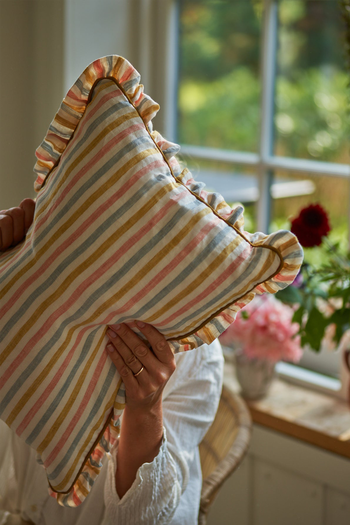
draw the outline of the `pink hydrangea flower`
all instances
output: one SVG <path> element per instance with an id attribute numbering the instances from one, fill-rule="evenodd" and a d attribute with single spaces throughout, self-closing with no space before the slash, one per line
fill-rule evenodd
<path id="1" fill-rule="evenodd" d="M 300 326 L 296 323 L 292 323 L 293 310 L 271 296 L 264 296 L 260 298 L 257 298 L 238 313 L 235 321 L 220 337 L 221 343 L 226 346 L 239 346 L 248 358 L 252 359 L 256 358 L 265 359 L 275 362 L 282 360 L 294 362 L 298 362 L 302 355 L 302 349 L 300 345 L 300 336 L 296 335 Z"/>

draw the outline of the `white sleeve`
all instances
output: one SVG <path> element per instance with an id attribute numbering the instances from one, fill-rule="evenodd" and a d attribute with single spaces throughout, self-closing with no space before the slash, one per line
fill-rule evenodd
<path id="1" fill-rule="evenodd" d="M 197 448 L 206 433 L 214 418 L 220 397 L 222 385 L 223 363 L 221 348 L 218 341 L 192 351 L 176 355 L 176 371 L 168 382 L 163 398 L 163 411 L 164 429 L 163 440 L 159 453 L 151 463 L 145 463 L 138 469 L 135 481 L 121 500 L 115 489 L 116 451 L 109 456 L 108 473 L 105 485 L 105 515 L 102 525 L 155 525 L 164 525 L 170 523 L 180 502 L 180 498 L 188 483 L 189 465 L 197 452 Z"/>

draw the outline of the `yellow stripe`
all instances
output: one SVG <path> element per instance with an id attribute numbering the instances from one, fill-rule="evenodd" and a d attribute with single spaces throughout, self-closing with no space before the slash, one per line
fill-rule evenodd
<path id="1" fill-rule="evenodd" d="M 75 490 L 80 492 L 81 494 L 84 498 L 85 499 L 89 493 L 89 491 L 84 487 L 79 478 L 76 481 L 75 486 Z M 80 499 L 82 499 L 81 497 Z"/>
<path id="2" fill-rule="evenodd" d="M 117 78 L 120 78 L 121 75 L 119 73 L 120 69 L 124 66 L 125 62 L 123 58 L 118 56 L 117 60 L 115 62 L 112 67 L 112 72 L 111 70 L 110 76 Z"/>
<path id="3" fill-rule="evenodd" d="M 76 126 L 76 122 L 71 122 L 64 118 L 58 114 L 57 114 L 55 118 L 55 120 L 54 124 L 59 124 L 57 125 L 62 126 L 71 130 L 75 130 Z"/>
<path id="4" fill-rule="evenodd" d="M 104 304 L 108 304 L 108 306 L 115 304 L 119 300 L 134 287 L 163 259 L 177 246 L 204 216 L 210 213 L 209 209 L 204 209 L 192 217 L 192 218 L 180 232 L 165 246 L 163 246 L 161 251 L 155 254 L 153 258 L 129 281 Z"/>
<path id="5" fill-rule="evenodd" d="M 102 426 L 104 418 L 106 413 L 110 411 L 113 406 L 113 402 L 121 384 L 121 380 L 119 380 L 118 384 L 112 395 L 106 404 L 102 412 L 101 416 L 88 435 L 83 445 L 76 456 L 75 460 L 71 466 L 64 479 L 56 486 L 51 486 L 57 493 L 64 488 L 75 469 L 86 449 L 91 441 L 92 438 L 96 431 Z M 85 456 L 84 458 L 84 464 L 85 462 Z"/>
<path id="6" fill-rule="evenodd" d="M 123 410 L 125 407 L 125 403 L 121 403 L 115 402 L 114 407 L 115 409 L 119 410 Z"/>
<path id="7" fill-rule="evenodd" d="M 65 106 L 71 108 L 71 105 L 65 104 L 57 113 L 52 124 L 53 127 L 63 127 L 72 131 L 72 137 L 81 120 L 83 113 L 79 118 L 77 115 L 73 115 L 69 112 L 65 110 Z M 55 150 L 62 154 L 66 148 L 68 144 L 58 135 L 56 134 L 46 135 L 45 142 L 49 144 L 53 144 Z M 104 83 L 98 84 L 94 90 L 94 97 L 98 95 L 105 90 L 109 88 L 113 81 L 110 81 L 105 84 Z M 62 145 L 61 148 L 56 147 L 59 140 Z M 119 90 L 120 94 L 124 96 L 122 92 Z"/>
<path id="8" fill-rule="evenodd" d="M 153 315 L 145 320 L 145 322 L 151 324 L 162 316 L 180 301 L 184 299 L 200 286 L 202 287 L 205 280 L 224 262 L 239 245 L 241 240 L 237 235 L 236 238 L 223 250 L 220 253 L 189 285 L 187 285 L 185 289 L 180 292 L 161 308 Z"/>
<path id="9" fill-rule="evenodd" d="M 10 426 L 13 422 L 26 403 L 32 396 L 49 374 L 53 367 L 57 362 L 62 353 L 61 351 L 58 351 L 44 368 L 40 374 L 23 395 L 7 418 L 6 423 Z M 79 378 L 76 386 L 73 392 L 75 397 L 72 394 L 69 399 L 63 410 L 64 410 L 68 413 L 80 389 L 81 385 L 85 379 L 89 371 L 90 367 L 105 336 L 105 334 L 103 334 L 95 349 L 86 364 Z M 61 420 L 59 415 L 56 421 L 60 421 L 61 426 Z M 54 429 L 57 430 L 57 423 L 55 423 Z M 39 446 L 38 451 L 42 452 Z"/>
<path id="10" fill-rule="evenodd" d="M 58 138 L 54 137 L 55 139 L 55 141 L 48 139 L 46 139 L 46 141 L 52 148 L 54 150 L 62 154 L 66 147 L 66 145 L 63 141 L 59 141 Z"/>
<path id="11" fill-rule="evenodd" d="M 72 226 L 91 205 L 107 191 L 130 170 L 140 162 L 146 158 L 156 153 L 155 149 L 146 149 L 134 157 L 133 157 L 121 168 L 103 185 L 98 188 L 80 207 L 55 233 L 41 249 L 36 254 L 30 262 L 26 265 L 12 278 L 7 285 L 0 290 L 0 299 L 6 295 L 6 294 L 25 274 L 29 270 L 33 267 L 53 244 Z M 0 356 L 0 364 L 3 362 Z"/>
<path id="12" fill-rule="evenodd" d="M 78 380 L 69 398 L 59 414 L 58 415 L 53 425 L 40 444 L 37 449 L 38 453 L 41 455 L 57 432 L 68 415 L 69 412 L 77 398 L 89 372 L 92 364 L 93 363 L 98 352 L 101 348 L 105 339 L 105 330 L 104 332 L 98 341 L 94 350 L 90 356 L 79 376 Z M 30 398 L 36 389 L 31 386 L 28 391 L 24 395 L 19 403 L 25 406 L 27 394 Z M 35 382 L 39 382 L 39 386 L 47 375 L 48 371 L 43 370 L 39 377 Z M 48 366 L 44 367 L 48 369 Z"/>
<path id="13" fill-rule="evenodd" d="M 97 72 L 92 68 L 89 68 L 85 70 L 85 78 L 84 87 L 87 82 L 90 86 L 92 86 L 96 79 Z"/>
<path id="14" fill-rule="evenodd" d="M 74 169 L 91 153 L 108 134 L 116 128 L 129 120 L 131 120 L 136 116 L 132 113 L 128 113 L 121 116 L 115 121 L 109 125 L 104 128 L 100 133 L 80 154 L 68 167 L 64 174 L 61 174 L 59 182 L 55 188 L 51 192 L 48 200 L 37 211 L 35 215 L 35 221 L 37 222 L 40 217 L 52 204 L 56 196 L 60 191 L 62 187 Z"/>
<path id="15" fill-rule="evenodd" d="M 204 334 L 205 340 L 205 341 L 209 341 L 212 342 L 215 338 L 213 336 L 212 330 L 205 326 L 202 329 Z"/>
<path id="16" fill-rule="evenodd" d="M 219 203 L 218 204 L 215 209 L 216 209 L 217 212 L 221 212 L 219 211 L 226 208 L 228 208 L 228 207 L 227 203 L 224 200 Z"/>
<path id="17" fill-rule="evenodd" d="M 239 297 L 230 302 L 229 303 L 227 299 L 221 303 L 216 307 L 215 312 L 211 314 L 207 312 L 207 314 L 201 318 L 197 318 L 195 322 L 183 328 L 184 336 L 176 337 L 177 340 L 187 337 L 191 335 L 201 329 L 203 329 L 203 325 L 205 325 L 218 315 L 224 310 L 241 299 L 245 296 L 257 286 L 255 283 L 252 289 L 251 287 L 253 283 L 249 282 L 241 291 L 241 293 Z M 271 266 L 274 262 L 275 256 L 275 252 L 269 252 L 268 257 L 262 267 L 260 272 L 256 276 L 255 281 L 261 281 L 262 276 Z M 167 336 L 169 339 L 175 337 L 176 333 L 168 335 Z"/>
<path id="18" fill-rule="evenodd" d="M 123 235 L 135 224 L 144 217 L 147 212 L 167 193 L 173 189 L 174 183 L 172 181 L 163 187 L 135 214 L 111 235 L 101 246 L 98 250 L 93 253 L 68 276 L 58 289 L 41 304 L 27 322 L 23 326 L 5 349 L 0 357 L 0 361 L 5 359 L 18 344 L 21 339 L 25 335 L 51 304 L 58 300 L 71 283 L 88 268 L 93 264 Z M 45 369 L 47 375 L 67 347 L 74 333 L 79 327 L 91 323 L 88 320 L 71 327 L 67 334 L 64 343 L 51 359 Z M 41 384 L 35 381 L 18 403 L 11 413 L 7 420 L 9 426 Z M 90 319 L 96 319 L 100 314 L 91 317 Z"/>
<path id="19" fill-rule="evenodd" d="M 90 100 L 93 100 L 95 96 L 96 97 L 102 92 L 109 88 L 113 85 L 114 89 L 115 87 L 115 83 L 112 81 L 108 79 L 101 79 L 101 82 L 97 83 L 93 90 L 92 99 Z M 124 96 L 120 89 L 119 92 Z"/>

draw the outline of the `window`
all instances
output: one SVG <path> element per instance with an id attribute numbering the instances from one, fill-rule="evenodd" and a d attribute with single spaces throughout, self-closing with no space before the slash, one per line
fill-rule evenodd
<path id="1" fill-rule="evenodd" d="M 178 22 L 179 26 L 177 140 L 182 146 L 182 153 L 191 170 L 212 189 L 220 192 L 230 204 L 238 200 L 245 205 L 246 228 L 267 231 L 289 227 L 289 218 L 296 215 L 302 206 L 320 201 L 330 214 L 332 229 L 330 239 L 348 242 L 350 229 L 350 164 L 348 139 L 350 126 L 347 116 L 348 96 L 344 31 L 339 2 L 332 0 L 178 0 Z M 301 366 L 335 377 L 339 377 L 339 355 L 335 353 L 315 356 L 313 352 L 306 352 Z M 306 259 L 313 263 L 323 257 L 320 249 L 305 250 Z"/>

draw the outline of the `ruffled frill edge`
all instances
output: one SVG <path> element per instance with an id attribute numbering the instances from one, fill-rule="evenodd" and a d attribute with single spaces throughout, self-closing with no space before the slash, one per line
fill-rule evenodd
<path id="1" fill-rule="evenodd" d="M 108 421 L 107 426 L 103 432 L 102 436 L 94 446 L 92 451 L 85 462 L 83 467 L 80 471 L 73 485 L 69 491 L 65 493 L 56 492 L 50 485 L 48 490 L 50 495 L 55 498 L 60 505 L 66 507 L 77 507 L 85 500 L 91 490 L 96 479 L 100 472 L 103 465 L 102 461 L 105 455 L 110 452 L 117 444 L 120 433 L 120 417 L 125 406 L 125 392 L 123 387 L 121 387 L 116 398 L 116 405 L 113 410 L 113 414 Z M 38 462 L 42 464 L 39 457 Z"/>
<path id="2" fill-rule="evenodd" d="M 143 92 L 144 87 L 140 82 L 140 75 L 134 67 L 123 57 L 115 55 L 100 58 L 90 64 L 67 93 L 59 109 L 54 118 L 42 143 L 36 150 L 37 161 L 34 167 L 34 171 L 37 176 L 34 186 L 35 191 L 39 192 L 45 181 L 46 177 L 57 164 L 74 133 L 83 115 L 90 100 L 90 95 L 96 82 L 106 78 L 111 78 L 117 81 L 119 85 L 139 114 L 150 131 L 152 131 L 151 121 L 159 110 L 159 105 Z"/>
<path id="3" fill-rule="evenodd" d="M 243 215 L 244 209 L 240 204 L 231 208 L 220 194 L 204 191 L 205 184 L 194 180 L 189 170 L 183 167 L 175 156 L 181 150 L 177 144 L 167 141 L 157 131 L 153 131 L 151 121 L 159 109 L 159 105 L 143 92 L 143 86 L 140 82 L 140 75 L 127 60 L 119 56 L 107 56 L 97 60 L 88 66 L 67 94 L 50 126 L 46 137 L 36 152 L 37 161 L 34 170 L 37 176 L 34 186 L 36 192 L 40 191 L 48 174 L 58 164 L 59 160 L 74 132 L 89 102 L 89 97 L 96 82 L 108 78 L 115 79 L 129 100 L 137 110 L 154 142 L 163 156 L 177 182 L 187 187 L 190 192 L 205 203 L 219 216 L 229 224 L 248 242 L 253 246 L 268 246 L 278 253 L 280 260 L 280 266 L 276 274 L 266 281 L 258 285 L 227 307 L 213 316 L 193 333 L 169 342 L 174 353 L 189 350 L 212 342 L 224 332 L 234 321 L 238 311 L 250 302 L 256 294 L 275 293 L 291 284 L 298 273 L 303 259 L 303 251 L 295 236 L 288 231 L 281 231 L 268 235 L 258 232 L 253 234 L 243 231 L 244 221 Z M 101 469 L 103 456 L 114 447 L 119 435 L 120 418 L 125 400 L 124 388 L 120 388 L 117 395 L 119 409 L 114 408 L 114 412 L 107 425 L 102 436 L 95 445 L 73 485 L 68 493 L 57 493 L 52 489 L 48 490 L 61 506 L 76 507 L 82 503 L 90 491 Z"/>
<path id="4" fill-rule="evenodd" d="M 229 206 L 219 193 L 204 191 L 205 184 L 194 180 L 190 171 L 186 168 L 181 171 L 181 167 L 174 156 L 169 162 L 176 177 L 177 181 L 186 187 L 201 200 L 211 207 L 214 213 L 224 219 L 226 223 L 230 225 L 253 247 L 264 246 L 268 247 L 277 253 L 280 259 L 279 269 L 275 274 L 265 281 L 255 286 L 232 304 L 215 314 L 193 333 L 175 340 L 168 341 L 174 353 L 190 350 L 204 344 L 210 344 L 224 332 L 234 321 L 239 310 L 243 308 L 258 295 L 269 293 L 273 294 L 289 286 L 295 279 L 300 269 L 303 259 L 303 251 L 295 235 L 284 229 L 268 235 L 258 232 L 251 234 L 244 230 L 243 206 L 239 204 L 233 207 Z"/>

